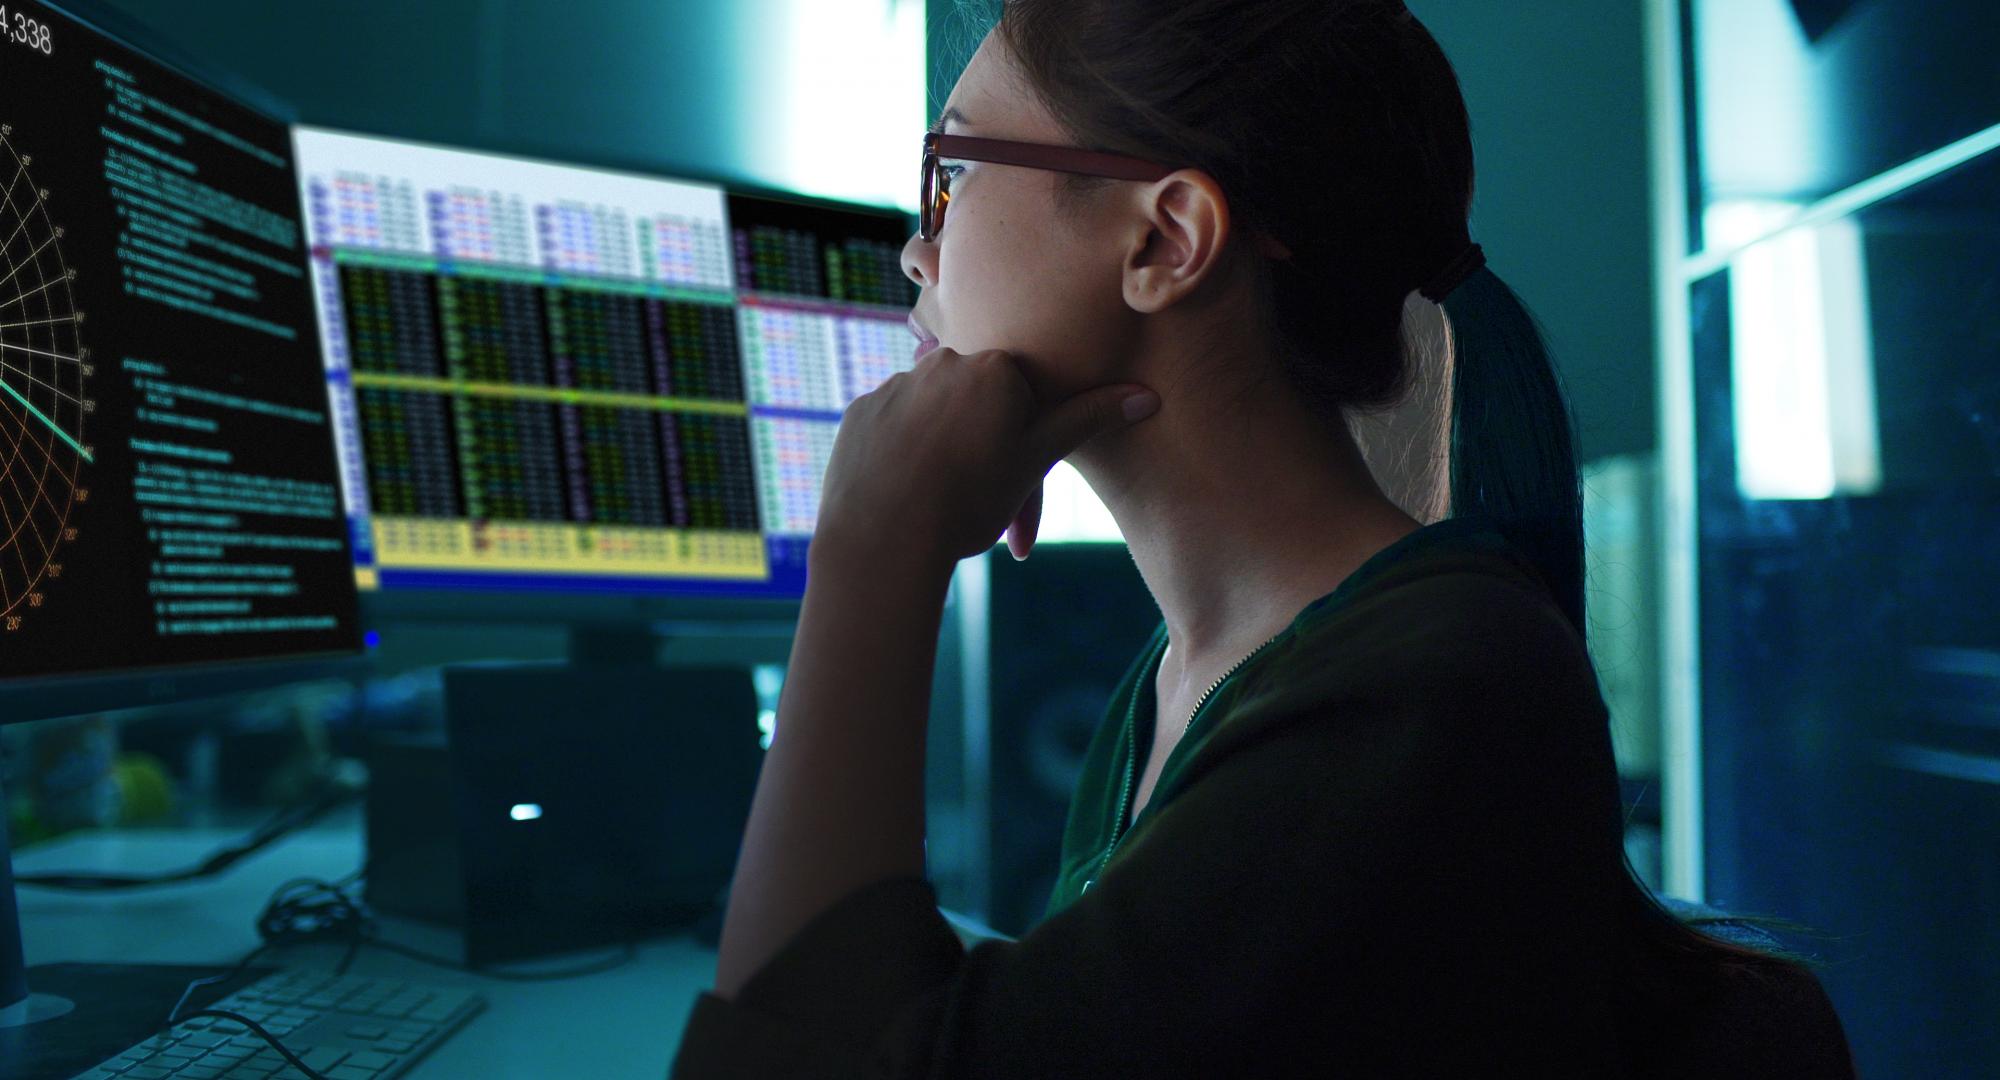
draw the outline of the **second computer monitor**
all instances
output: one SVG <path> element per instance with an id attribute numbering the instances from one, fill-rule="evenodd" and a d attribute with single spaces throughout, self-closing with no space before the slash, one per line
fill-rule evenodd
<path id="1" fill-rule="evenodd" d="M 728 192 L 716 185 L 668 180 L 302 128 L 295 135 L 358 580 L 365 590 L 587 592 L 794 600 L 803 592 L 806 548 L 818 511 L 821 479 L 845 405 L 915 359 L 907 319 L 915 291 L 899 267 L 909 219 L 899 213 Z"/>

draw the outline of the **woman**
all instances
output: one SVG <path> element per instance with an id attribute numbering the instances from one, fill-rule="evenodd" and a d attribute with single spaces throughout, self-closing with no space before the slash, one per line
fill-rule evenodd
<path id="1" fill-rule="evenodd" d="M 1793 966 L 1683 930 L 1629 876 L 1605 711 L 1583 643 L 1579 488 L 1566 411 L 1538 333 L 1466 233 L 1473 177 L 1466 111 L 1450 64 L 1403 4 L 1384 0 L 1013 0 L 960 79 L 925 157 L 923 227 L 904 250 L 926 356 L 848 410 L 829 467 L 796 645 L 731 895 L 714 990 L 695 1005 L 675 1076 L 1721 1075 L 1757 1048 L 1691 1047 L 1730 979 L 1800 976 Z M 1042 476 L 1066 457 L 1115 515 L 1164 621 L 1120 687 L 1087 760 L 1047 918 L 1020 941 L 961 946 L 924 879 L 923 748 L 936 635 L 951 568 L 1004 534 L 1017 559 L 1033 547 Z M 1435 320 L 1446 296 L 1454 340 L 1448 471 L 1423 447 L 1388 448 L 1413 463 L 1391 498 L 1358 450 L 1347 417 L 1404 400 L 1417 364 L 1404 318 Z M 1846 1060 L 1836 1021 L 1814 1066 Z"/>

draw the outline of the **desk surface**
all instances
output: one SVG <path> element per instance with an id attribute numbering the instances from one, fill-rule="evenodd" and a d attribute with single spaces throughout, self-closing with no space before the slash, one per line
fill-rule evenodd
<path id="1" fill-rule="evenodd" d="M 695 941 L 677 938 L 642 944 L 634 961 L 612 971 L 551 983 L 502 982 L 424 964 L 383 950 L 363 949 L 350 969 L 353 974 L 393 976 L 416 982 L 477 988 L 486 998 L 488 1008 L 411 1070 L 413 1079 L 460 1077 L 664 1077 L 678 1045 L 680 1031 L 697 995 L 712 984 L 716 953 Z M 357 824 L 306 830 L 249 857 L 216 879 L 115 894 L 91 895 L 22 887 L 18 891 L 26 957 L 30 966 L 63 962 L 232 964 L 259 944 L 253 921 L 270 895 L 288 879 L 304 876 L 336 879 L 360 866 L 362 838 Z M 71 871 L 141 874 L 183 868 L 244 834 L 238 829 L 105 831 L 59 840 L 15 854 L 19 874 Z M 332 944 L 295 947 L 266 954 L 259 964 L 332 970 L 345 948 Z M 605 956 L 599 951 L 519 966 L 518 970 L 567 967 Z M 398 933 L 396 939 L 437 952 L 444 946 Z"/>

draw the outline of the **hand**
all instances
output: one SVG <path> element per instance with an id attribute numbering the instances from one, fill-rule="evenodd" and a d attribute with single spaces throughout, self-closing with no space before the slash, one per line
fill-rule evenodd
<path id="1" fill-rule="evenodd" d="M 965 355 L 941 347 L 919 359 L 913 371 L 897 374 L 846 409 L 827 470 L 815 544 L 822 539 L 943 561 L 946 566 L 986 550 L 1004 530 L 1016 559 L 1027 557 L 1038 529 L 1044 477 L 1056 463 L 1096 436 L 1126 428 L 1158 411 L 1159 396 L 1145 387 L 1127 384 L 1098 387 L 1051 404 L 1038 403 L 1012 355 L 997 350 Z"/>

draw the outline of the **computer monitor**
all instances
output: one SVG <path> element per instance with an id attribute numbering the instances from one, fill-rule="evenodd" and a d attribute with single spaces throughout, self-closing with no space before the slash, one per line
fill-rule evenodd
<path id="1" fill-rule="evenodd" d="M 238 663 L 358 652 L 356 602 L 318 353 L 288 131 L 284 125 L 39 3 L 9 4 L 9 31 L 0 34 L 0 345 L 0 721 L 49 711 L 22 706 L 135 679 L 155 685 L 195 680 L 194 668 L 225 664 L 228 679 L 248 677 Z"/>
<path id="2" fill-rule="evenodd" d="M 324 672 L 291 663 L 359 653 L 356 597 L 315 328 L 289 129 L 282 123 L 46 4 L 10 1 L 0 33 L 0 723 L 126 705 Z M 26 1000 L 11 876 L 0 872 L 0 1024 Z"/>
<path id="3" fill-rule="evenodd" d="M 901 213 L 302 127 L 294 133 L 357 578 L 373 617 L 521 618 L 552 621 L 659 617 L 795 617 L 825 464 L 845 405 L 915 359 L 907 321 L 915 290 L 899 266 L 911 221 Z"/>

